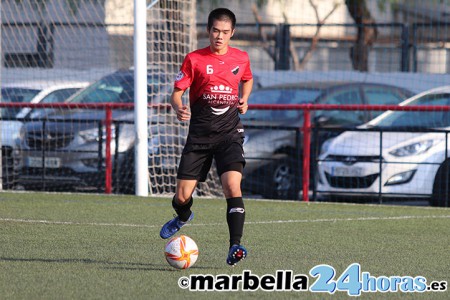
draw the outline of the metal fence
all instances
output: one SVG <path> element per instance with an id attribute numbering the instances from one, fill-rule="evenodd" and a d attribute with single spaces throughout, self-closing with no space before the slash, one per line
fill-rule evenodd
<path id="1" fill-rule="evenodd" d="M 304 120 L 301 127 L 270 125 L 246 126 L 246 130 L 263 129 L 266 137 L 258 140 L 259 149 L 266 153 L 265 157 L 254 157 L 246 150 L 248 165 L 259 166 L 251 179 L 250 173 L 245 173 L 243 184 L 244 191 L 254 188 L 250 180 L 254 179 L 261 184 L 255 189 L 268 198 L 299 199 L 304 201 L 317 200 L 318 196 L 338 197 L 342 195 L 349 199 L 377 199 L 380 203 L 386 198 L 392 197 L 429 199 L 436 205 L 448 206 L 450 180 L 449 147 L 450 137 L 448 128 L 435 129 L 430 127 L 375 128 L 331 127 L 322 128 L 312 121 L 311 114 L 316 111 L 396 111 L 429 113 L 435 112 L 448 116 L 450 105 L 415 106 L 377 105 L 284 104 L 252 104 L 249 109 L 268 110 L 272 114 L 282 111 L 302 111 Z M 133 186 L 133 152 L 124 146 L 131 137 L 125 127 L 134 125 L 113 112 L 132 108 L 133 104 L 22 104 L 0 103 L 1 108 L 15 107 L 50 108 L 61 113 L 43 118 L 21 119 L 23 126 L 17 147 L 11 155 L 3 158 L 15 161 L 6 165 L 7 172 L 3 174 L 4 188 L 24 187 L 30 190 L 56 190 L 71 191 L 75 189 L 111 193 L 132 192 Z M 149 186 L 154 194 L 169 194 L 174 192 L 177 163 L 185 134 L 176 133 L 176 124 L 170 122 L 162 124 L 175 130 L 160 130 L 151 136 L 151 140 L 157 139 L 158 143 L 149 144 Z M 398 148 L 405 146 L 400 136 L 408 139 L 407 147 L 421 147 L 413 143 L 429 143 L 431 160 L 411 158 L 392 160 L 386 157 L 385 144 L 392 144 Z M 329 142 L 328 138 L 356 132 L 363 135 L 353 137 L 339 146 L 343 149 L 352 149 L 354 154 L 342 154 L 324 153 L 323 144 Z M 77 108 L 99 110 L 100 116 L 95 119 L 75 119 L 65 116 L 64 111 Z M 294 141 L 290 153 L 274 147 L 275 137 L 281 139 L 280 131 L 286 131 Z M 271 195 L 269 191 L 278 183 L 274 170 L 286 166 L 286 170 L 281 169 L 276 171 L 282 178 L 279 186 L 289 189 L 283 194 Z M 413 189 L 407 185 L 413 178 L 424 186 Z M 360 165 L 364 165 L 373 172 L 369 175 L 361 173 Z M 317 136 L 324 133 L 329 136 L 325 140 Z M 443 124 L 448 124 L 448 117 L 444 117 Z M 157 127 L 162 125 L 157 123 L 150 125 Z M 72 147 L 73 143 L 78 143 L 78 147 Z"/>

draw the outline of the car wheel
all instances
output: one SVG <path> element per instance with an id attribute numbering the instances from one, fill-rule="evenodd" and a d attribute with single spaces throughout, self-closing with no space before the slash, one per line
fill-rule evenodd
<path id="1" fill-rule="evenodd" d="M 433 185 L 433 189 L 432 196 L 429 203 L 433 206 L 449 206 L 450 200 L 450 160 L 447 160 L 440 166 L 437 172 Z"/>
<path id="2" fill-rule="evenodd" d="M 297 160 L 291 157 L 285 155 L 280 158 L 276 159 L 271 165 L 269 171 L 269 175 L 267 179 L 268 185 L 267 189 L 265 189 L 263 195 L 265 198 L 280 199 L 289 199 L 293 200 L 298 198 L 299 189 L 301 180 L 299 174 L 298 169 L 298 165 Z"/>

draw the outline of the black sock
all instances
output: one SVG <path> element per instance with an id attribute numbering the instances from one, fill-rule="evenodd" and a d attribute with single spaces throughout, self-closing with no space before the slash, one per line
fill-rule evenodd
<path id="1" fill-rule="evenodd" d="M 192 213 L 190 208 L 191 208 L 193 202 L 193 198 L 191 197 L 187 204 L 183 205 L 177 204 L 179 203 L 175 200 L 175 196 L 174 196 L 172 201 L 172 205 L 180 220 L 184 222 L 186 222 L 189 218 L 191 214 Z"/>
<path id="2" fill-rule="evenodd" d="M 227 201 L 227 216 L 226 216 L 229 229 L 230 239 L 230 247 L 235 244 L 240 244 L 240 240 L 243 234 L 243 230 L 245 218 L 245 209 L 242 197 L 236 197 L 232 198 L 228 198 Z"/>

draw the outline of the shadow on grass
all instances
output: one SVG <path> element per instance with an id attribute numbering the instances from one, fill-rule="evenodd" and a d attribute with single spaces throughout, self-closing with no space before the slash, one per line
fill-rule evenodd
<path id="1" fill-rule="evenodd" d="M 105 261 L 101 260 L 87 259 L 58 259 L 36 258 L 20 258 L 4 257 L 0 257 L 0 261 L 19 262 L 27 262 L 50 263 L 66 263 L 71 264 L 75 263 L 84 264 L 95 264 L 106 265 L 101 268 L 108 269 L 120 270 L 135 271 L 164 271 L 173 272 L 179 271 L 167 265 L 146 263 L 124 262 Z M 213 269 L 215 268 L 207 267 L 194 266 L 190 269 Z"/>

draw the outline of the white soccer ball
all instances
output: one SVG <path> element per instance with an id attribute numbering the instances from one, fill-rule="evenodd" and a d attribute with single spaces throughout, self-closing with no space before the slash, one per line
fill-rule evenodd
<path id="1" fill-rule="evenodd" d="M 185 235 L 174 237 L 168 241 L 168 242 L 165 246 L 165 256 L 168 263 L 173 267 L 179 269 L 185 269 L 189 268 L 194 265 L 197 260 L 199 252 L 197 245 L 194 240 L 189 237 Z"/>

